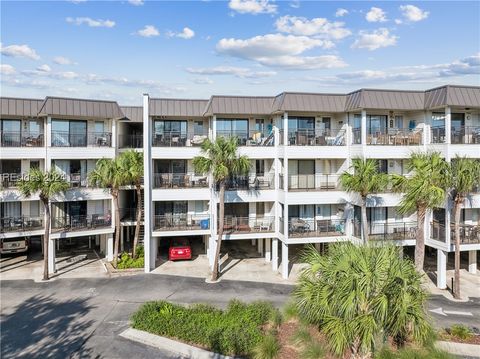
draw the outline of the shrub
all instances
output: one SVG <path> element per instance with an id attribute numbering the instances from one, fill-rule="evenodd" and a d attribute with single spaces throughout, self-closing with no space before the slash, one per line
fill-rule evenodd
<path id="1" fill-rule="evenodd" d="M 473 332 L 467 326 L 460 324 L 455 324 L 457 325 L 452 325 L 449 330 L 450 335 L 451 335 L 460 339 L 464 340 L 469 339 L 473 336 Z"/>
<path id="2" fill-rule="evenodd" d="M 314 340 L 309 341 L 311 342 L 306 343 L 300 353 L 300 357 L 303 359 L 320 359 L 325 357 L 325 350 L 320 343 Z"/>
<path id="3" fill-rule="evenodd" d="M 131 255 L 125 252 L 121 255 L 120 259 L 117 263 L 117 269 L 141 268 L 145 267 L 144 266 L 144 250 L 143 246 L 138 246 L 136 251 L 137 255 L 137 259 L 133 259 Z"/>
<path id="4" fill-rule="evenodd" d="M 373 357 L 376 359 L 454 359 L 454 357 L 448 353 L 434 348 L 404 348 L 399 350 L 395 352 L 388 348 L 383 348 Z"/>
<path id="5" fill-rule="evenodd" d="M 198 304 L 187 307 L 163 301 L 146 302 L 133 316 L 132 320 L 134 328 L 155 334 L 172 338 L 203 347 L 209 350 L 228 355 L 248 355 L 253 353 L 253 349 L 260 343 L 264 334 L 263 329 L 273 314 L 275 310 L 271 304 L 264 302 L 256 302 L 247 304 L 234 300 L 228 303 L 227 310 L 221 310 L 205 304 Z"/>
<path id="6" fill-rule="evenodd" d="M 283 308 L 283 316 L 287 321 L 296 318 L 298 315 L 298 311 L 295 302 L 291 301 L 289 301 Z"/>
<path id="7" fill-rule="evenodd" d="M 269 333 L 262 338 L 257 344 L 253 350 L 253 359 L 274 359 L 278 357 L 280 350 L 280 345 L 277 338 L 273 333 Z"/>

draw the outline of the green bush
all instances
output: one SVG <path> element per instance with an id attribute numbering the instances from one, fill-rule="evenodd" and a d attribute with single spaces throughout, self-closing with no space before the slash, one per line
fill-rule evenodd
<path id="1" fill-rule="evenodd" d="M 269 333 L 262 338 L 257 344 L 253 350 L 253 359 L 274 359 L 278 357 L 280 350 L 280 345 L 277 338 L 273 333 Z"/>
<path id="2" fill-rule="evenodd" d="M 457 324 L 451 326 L 449 331 L 450 335 L 457 337 L 457 338 L 465 340 L 470 338 L 473 336 L 473 332 L 466 326 L 461 324 Z"/>
<path id="3" fill-rule="evenodd" d="M 162 301 L 147 302 L 133 315 L 132 320 L 134 328 L 155 334 L 172 338 L 203 347 L 215 352 L 228 355 L 249 355 L 253 353 L 253 349 L 260 343 L 264 334 L 262 327 L 269 321 L 275 310 L 272 305 L 266 302 L 255 302 L 251 304 L 247 304 L 234 300 L 229 303 L 227 310 L 220 310 L 206 304 L 198 304 L 187 307 Z"/>
<path id="4" fill-rule="evenodd" d="M 455 357 L 448 353 L 434 348 L 425 348 L 421 349 L 407 348 L 401 349 L 395 352 L 388 348 L 383 348 L 373 357 L 376 359 L 452 359 Z"/>
<path id="5" fill-rule="evenodd" d="M 320 359 L 325 357 L 326 353 L 325 349 L 324 349 L 320 343 L 312 339 L 310 342 L 306 343 L 301 351 L 300 356 L 303 359 Z"/>
<path id="6" fill-rule="evenodd" d="M 120 260 L 117 263 L 117 269 L 141 268 L 145 267 L 144 266 L 144 250 L 143 246 L 138 246 L 136 250 L 137 258 L 135 259 L 134 260 L 130 254 L 125 252 L 121 254 Z"/>

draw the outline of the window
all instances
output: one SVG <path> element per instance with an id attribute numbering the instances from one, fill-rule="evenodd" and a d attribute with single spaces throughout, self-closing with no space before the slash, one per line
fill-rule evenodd
<path id="1" fill-rule="evenodd" d="M 187 121 L 183 120 L 156 120 L 154 123 L 154 130 L 155 134 L 162 135 L 170 135 L 168 134 L 177 135 L 186 135 L 187 131 Z"/>
<path id="2" fill-rule="evenodd" d="M 217 134 L 222 135 L 227 135 L 227 136 L 231 135 L 239 137 L 244 137 L 248 136 L 248 119 L 217 119 L 216 123 L 217 127 Z"/>
<path id="3" fill-rule="evenodd" d="M 288 121 L 288 126 L 289 132 L 294 132 L 298 130 L 311 130 L 315 129 L 315 118 L 313 117 L 296 117 L 290 118 L 289 116 Z"/>
<path id="4" fill-rule="evenodd" d="M 40 216 L 40 210 L 39 201 L 31 201 L 30 204 L 30 216 L 32 217 L 36 217 Z"/>
<path id="5" fill-rule="evenodd" d="M 39 169 L 40 167 L 40 161 L 38 160 L 30 160 L 30 169 Z"/>
<path id="6" fill-rule="evenodd" d="M 395 127 L 398 129 L 403 129 L 403 116 L 395 116 Z"/>
<path id="7" fill-rule="evenodd" d="M 95 121 L 95 131 L 93 131 L 97 134 L 103 134 L 105 131 L 105 126 L 104 121 Z"/>
<path id="8" fill-rule="evenodd" d="M 71 120 L 73 121 L 54 119 L 56 120 L 52 120 L 52 146 L 81 147 L 86 147 L 87 143 L 87 121 Z"/>
<path id="9" fill-rule="evenodd" d="M 263 176 L 265 171 L 264 168 L 264 160 L 256 160 L 256 175 L 259 176 Z"/>
<path id="10" fill-rule="evenodd" d="M 19 147 L 21 143 L 21 120 L 1 120 L 2 127 L 1 125 L 2 137 L 2 144 L 8 146 Z"/>
<path id="11" fill-rule="evenodd" d="M 256 216 L 264 216 L 265 212 L 265 203 L 263 202 L 256 202 Z"/>
<path id="12" fill-rule="evenodd" d="M 205 133 L 204 128 L 203 121 L 195 121 L 194 124 L 194 135 L 204 135 Z"/>
<path id="13" fill-rule="evenodd" d="M 445 125 L 445 114 L 443 113 L 432 113 L 432 126 L 433 128 L 438 127 L 444 127 Z"/>
<path id="14" fill-rule="evenodd" d="M 369 115 L 367 115 L 367 133 L 369 134 L 384 133 L 386 132 L 387 122 L 387 116 Z"/>
<path id="15" fill-rule="evenodd" d="M 194 202 L 195 204 L 195 213 L 203 213 L 204 211 L 204 202 L 202 201 L 196 201 Z"/>

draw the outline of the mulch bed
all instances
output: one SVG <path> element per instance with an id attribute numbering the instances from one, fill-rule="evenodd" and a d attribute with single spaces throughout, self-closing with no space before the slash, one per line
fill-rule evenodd
<path id="1" fill-rule="evenodd" d="M 450 335 L 446 333 L 442 333 L 439 337 L 439 339 L 444 341 L 468 344 L 480 345 L 480 335 L 473 335 L 471 338 L 467 339 L 462 339 L 455 336 Z"/>

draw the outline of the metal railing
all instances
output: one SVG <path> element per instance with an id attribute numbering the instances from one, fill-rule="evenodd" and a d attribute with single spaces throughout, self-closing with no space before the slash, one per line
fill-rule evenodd
<path id="1" fill-rule="evenodd" d="M 358 145 L 356 144 L 361 144 L 362 131 L 361 128 L 355 128 L 353 129 L 352 130 L 352 144 Z"/>
<path id="2" fill-rule="evenodd" d="M 4 189 L 13 188 L 17 187 L 19 180 L 23 178 L 24 176 L 23 174 L 19 173 L 10 173 L 6 174 L 1 174 L 0 183 L 0 188 Z"/>
<path id="3" fill-rule="evenodd" d="M 81 176 L 81 173 L 70 173 L 67 177 L 67 181 L 69 182 L 71 187 L 85 187 L 89 186 L 88 181 L 88 176 L 86 175 Z"/>
<path id="4" fill-rule="evenodd" d="M 445 226 L 444 224 L 437 221 L 433 221 L 431 224 L 430 231 L 430 238 L 441 242 L 445 242 L 446 241 L 446 237 Z"/>
<path id="5" fill-rule="evenodd" d="M 235 137 L 238 139 L 238 146 L 274 146 L 274 131 L 260 131 L 256 130 L 244 131 L 225 131 L 217 130 L 216 135 L 218 137 L 228 137 L 226 138 Z"/>
<path id="6" fill-rule="evenodd" d="M 227 180 L 225 184 L 225 188 L 229 191 L 240 190 L 249 190 L 274 189 L 274 174 L 266 174 L 263 176 L 256 175 L 252 176 L 236 176 Z M 216 186 L 216 190 L 218 191 L 220 187 Z"/>
<path id="7" fill-rule="evenodd" d="M 473 127 L 469 126 L 463 126 L 459 128 L 452 128 L 451 133 L 451 144 L 480 144 L 480 126 Z"/>
<path id="8" fill-rule="evenodd" d="M 207 176 L 199 176 L 192 173 L 185 174 L 167 173 L 154 173 L 153 176 L 153 188 L 197 188 L 208 187 L 208 183 Z"/>
<path id="9" fill-rule="evenodd" d="M 399 240 L 416 239 L 417 227 L 417 222 L 400 222 L 398 223 L 373 223 L 369 224 L 369 240 Z"/>
<path id="10" fill-rule="evenodd" d="M 119 135 L 118 138 L 118 144 L 119 148 L 143 148 L 143 135 L 127 134 L 125 135 Z"/>
<path id="11" fill-rule="evenodd" d="M 92 229 L 102 227 L 109 227 L 111 224 L 111 216 L 108 214 L 92 214 L 88 215 L 81 215 L 56 217 L 52 217 L 52 231 L 55 232 L 63 231 L 76 230 Z"/>
<path id="12" fill-rule="evenodd" d="M 292 131 L 288 131 L 288 144 L 291 145 L 303 146 L 307 145 L 314 146 L 341 146 L 346 145 L 346 132 L 344 128 L 340 129 L 299 129 Z"/>
<path id="13" fill-rule="evenodd" d="M 22 132 L 6 131 L 2 131 L 0 137 L 0 147 L 44 147 L 44 134 L 41 132 Z"/>
<path id="14" fill-rule="evenodd" d="M 255 233 L 270 232 L 274 232 L 275 223 L 275 219 L 273 216 L 253 217 L 243 217 L 225 216 L 223 228 L 224 234 L 245 233 Z"/>
<path id="15" fill-rule="evenodd" d="M 119 213 L 120 221 L 125 222 L 132 222 L 137 220 L 137 209 L 136 207 L 134 208 L 121 208 L 119 209 Z M 144 214 L 142 210 L 142 215 L 141 219 L 143 220 L 144 218 Z"/>
<path id="16" fill-rule="evenodd" d="M 208 230 L 210 227 L 210 220 L 208 215 L 202 214 L 167 214 L 163 215 L 154 215 L 154 230 L 164 231 L 187 230 Z"/>
<path id="17" fill-rule="evenodd" d="M 61 131 L 52 131 L 51 146 L 54 147 L 85 147 L 89 146 L 98 147 L 110 147 L 112 144 L 111 137 L 112 139 L 112 132 L 99 132 L 77 133 L 73 133 Z"/>
<path id="18" fill-rule="evenodd" d="M 445 143 L 446 141 L 446 136 L 445 127 L 443 126 L 439 126 L 437 127 L 432 127 L 431 130 L 431 143 Z"/>
<path id="19" fill-rule="evenodd" d="M 386 129 L 381 129 L 373 132 L 367 135 L 367 145 L 385 145 L 402 146 L 419 145 L 423 144 L 422 136 L 423 130 L 421 129 L 413 129 L 411 130 L 407 129 L 391 128 Z"/>
<path id="20" fill-rule="evenodd" d="M 473 225 L 461 223 L 459 227 L 460 233 L 460 244 L 471 244 L 480 243 L 480 225 Z M 455 236 L 454 223 L 451 223 L 451 243 L 454 244 L 455 242 Z"/>
<path id="21" fill-rule="evenodd" d="M 184 131 L 166 131 L 158 133 L 154 133 L 152 139 L 152 147 L 184 147 L 201 146 L 204 141 L 208 138 L 208 132 L 204 131 L 203 133 L 196 133 Z"/>
<path id="22" fill-rule="evenodd" d="M 291 217 L 289 220 L 289 237 L 318 237 L 337 236 L 341 236 L 345 235 L 345 220 L 341 219 L 323 220 L 310 219 L 306 219 Z"/>
<path id="23" fill-rule="evenodd" d="M 293 191 L 298 190 L 340 190 L 340 184 L 339 179 L 340 175 L 334 174 L 311 174 L 307 175 L 288 175 L 288 188 Z"/>
<path id="24" fill-rule="evenodd" d="M 5 232 L 29 231 L 43 229 L 43 216 L 16 216 L 12 217 L 5 217 L 0 219 L 0 232 L 4 233 Z"/>

